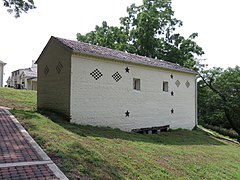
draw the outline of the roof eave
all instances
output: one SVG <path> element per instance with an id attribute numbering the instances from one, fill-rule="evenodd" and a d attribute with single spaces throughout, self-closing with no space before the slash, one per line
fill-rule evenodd
<path id="1" fill-rule="evenodd" d="M 72 51 L 74 51 L 72 49 L 63 43 L 59 41 L 56 37 L 52 36 L 51 37 L 48 42 L 45 46 L 41 53 L 40 54 L 38 58 L 35 62 L 34 64 L 38 64 L 38 62 L 41 57 L 48 47 L 51 41 L 54 41 L 59 44 L 66 48 L 67 50 Z"/>
<path id="2" fill-rule="evenodd" d="M 0 62 L 0 64 L 2 64 L 4 66 L 8 63 Z"/>
<path id="3" fill-rule="evenodd" d="M 179 69 L 170 68 L 159 66 L 157 66 L 149 64 L 142 63 L 130 61 L 126 59 L 114 58 L 112 58 L 104 56 L 88 53 L 84 53 L 77 51 L 73 50 L 73 52 L 72 50 L 73 54 L 82 55 L 90 56 L 91 57 L 95 57 L 102 58 L 110 60 L 115 60 L 126 63 L 140 65 L 151 67 L 159 68 L 169 70 L 180 72 L 186 73 L 193 74 L 197 75 L 198 73 L 195 71 L 194 70 L 190 71 L 186 71 Z"/>

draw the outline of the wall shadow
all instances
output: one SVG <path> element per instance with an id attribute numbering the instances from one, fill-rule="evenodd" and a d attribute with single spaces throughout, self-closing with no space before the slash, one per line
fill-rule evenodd
<path id="1" fill-rule="evenodd" d="M 119 169 L 102 158 L 97 154 L 92 151 L 85 148 L 80 144 L 76 142 L 71 142 L 68 146 L 67 150 L 63 148 L 59 148 L 51 149 L 51 151 L 47 153 L 50 157 L 59 167 L 70 179 L 86 179 L 84 180 L 93 179 L 124 179 L 123 174 Z M 24 121 L 24 119 L 29 120 L 27 119 L 36 121 L 42 118 L 41 114 L 40 114 L 35 111 L 15 110 L 11 110 L 12 115 L 17 115 L 18 119 L 27 131 L 28 130 L 33 131 L 38 129 L 37 126 L 32 123 L 28 123 L 27 121 Z M 46 116 L 52 120 L 56 120 L 57 117 L 57 121 L 53 121 L 63 127 L 63 128 L 71 130 L 74 126 L 67 122 L 60 116 L 59 116 L 54 113 L 47 112 L 49 113 L 43 115 Z M 37 142 L 43 146 L 47 143 L 47 139 L 43 137 L 39 136 L 34 136 L 34 138 Z M 81 162 L 81 165 L 79 169 L 79 162 Z M 1 162 L 1 157 L 0 160 Z"/>
<path id="2" fill-rule="evenodd" d="M 55 113 L 56 112 L 44 111 L 40 111 L 39 113 L 47 117 L 53 121 L 67 130 L 72 132 L 80 136 L 87 137 L 87 136 L 96 137 L 101 137 L 111 139 L 118 139 L 130 141 L 137 141 L 157 144 L 172 145 L 210 145 L 208 146 L 215 145 L 225 145 L 223 142 L 198 129 L 193 131 L 187 130 L 183 130 L 181 129 L 168 132 L 163 132 L 159 134 L 144 135 L 142 134 L 127 132 L 122 131 L 118 129 L 114 129 L 107 127 L 98 127 L 87 125 L 79 125 L 70 123 L 66 120 L 62 116 Z"/>
<path id="3" fill-rule="evenodd" d="M 69 146 L 68 151 L 64 151 L 60 149 L 55 153 L 53 153 L 49 154 L 49 155 L 54 162 L 62 169 L 69 179 L 81 179 L 85 180 L 96 179 L 124 179 L 123 173 L 120 171 L 118 167 L 116 167 L 108 162 L 92 151 L 88 150 L 78 143 L 73 143 Z M 79 166 L 79 162 L 81 162 L 81 165 L 79 169 Z"/>

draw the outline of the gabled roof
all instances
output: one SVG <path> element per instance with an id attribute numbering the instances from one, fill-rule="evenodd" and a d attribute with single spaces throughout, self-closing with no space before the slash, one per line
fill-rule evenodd
<path id="1" fill-rule="evenodd" d="M 183 67 L 175 63 L 173 63 L 157 59 L 150 58 L 125 52 L 108 48 L 95 45 L 78 41 L 70 40 L 52 36 L 50 40 L 53 39 L 57 40 L 59 42 L 68 48 L 74 53 L 76 53 L 86 55 L 90 55 L 92 56 L 105 58 L 118 61 L 122 61 L 137 64 L 145 65 L 155 67 L 159 67 L 161 68 L 175 70 L 190 73 L 197 74 L 194 70 Z"/>
<path id="2" fill-rule="evenodd" d="M 23 69 L 18 69 L 11 72 L 22 71 L 29 70 L 31 68 L 21 68 Z"/>
<path id="3" fill-rule="evenodd" d="M 27 77 L 29 78 L 33 78 L 37 77 L 37 72 L 33 70 L 30 68 L 28 69 L 23 71 L 20 76 L 24 75 L 23 74 Z"/>
<path id="4" fill-rule="evenodd" d="M 0 60 L 0 64 L 6 65 L 6 63 L 4 63 L 4 62 Z"/>

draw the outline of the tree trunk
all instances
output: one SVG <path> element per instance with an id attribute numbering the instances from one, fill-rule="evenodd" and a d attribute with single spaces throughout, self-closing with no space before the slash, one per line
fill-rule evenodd
<path id="1" fill-rule="evenodd" d="M 238 142 L 240 142 L 240 127 L 239 127 L 236 125 L 235 124 L 232 118 L 231 117 L 231 113 L 230 113 L 228 108 L 225 105 L 224 108 L 224 112 L 227 119 L 229 123 L 233 129 L 234 130 L 236 131 L 239 136 L 238 138 Z M 215 93 L 219 95 L 223 102 L 227 102 L 227 98 L 224 95 L 224 94 L 219 91 L 212 86 L 211 82 L 211 80 L 209 84 L 205 79 L 204 78 L 204 77 L 199 74 L 202 79 L 207 86 Z"/>
<path id="2" fill-rule="evenodd" d="M 224 108 L 225 115 L 228 121 L 233 129 L 234 130 L 236 131 L 239 137 L 237 139 L 238 142 L 240 142 L 240 128 L 236 126 L 235 125 L 235 124 L 231 117 L 229 110 L 225 107 Z"/>

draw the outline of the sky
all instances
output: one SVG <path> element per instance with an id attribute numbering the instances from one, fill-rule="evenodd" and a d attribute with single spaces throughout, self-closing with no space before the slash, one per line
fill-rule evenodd
<path id="1" fill-rule="evenodd" d="M 34 0 L 37 8 L 28 12 L 27 14 L 23 13 L 20 18 L 14 18 L 13 14 L 9 14 L 4 6 L 0 6 L 0 60 L 7 63 L 4 70 L 4 83 L 13 71 L 22 68 L 26 68 L 31 66 L 32 60 L 36 60 L 49 40 L 51 36 L 55 36 L 68 39 L 76 40 L 76 33 L 84 34 L 95 29 L 95 25 L 101 25 L 102 21 L 107 21 L 108 25 L 119 26 L 119 18 L 127 15 L 126 8 L 133 3 L 141 4 L 143 0 L 86 0 L 88 1 L 72 0 L 65 1 L 53 0 L 49 1 L 45 0 Z M 197 32 L 199 36 L 195 40 L 203 49 L 205 53 L 201 58 L 207 60 L 203 63 L 208 63 L 210 67 L 220 67 L 225 68 L 240 65 L 239 54 L 238 56 L 240 37 L 239 33 L 240 29 L 239 21 L 240 13 L 239 9 L 240 5 L 240 0 L 172 0 L 172 7 L 175 13 L 174 17 L 183 21 L 183 26 L 176 30 L 187 38 L 192 32 Z"/>

